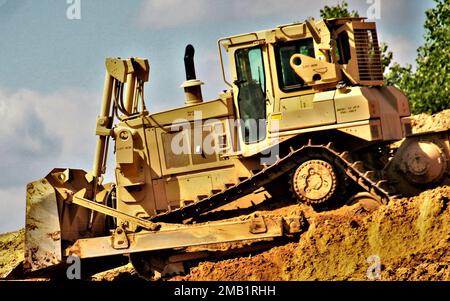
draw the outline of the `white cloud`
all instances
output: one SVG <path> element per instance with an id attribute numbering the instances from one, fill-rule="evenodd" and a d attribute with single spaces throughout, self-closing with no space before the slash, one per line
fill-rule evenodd
<path id="1" fill-rule="evenodd" d="M 95 143 L 94 129 L 96 116 L 100 106 L 100 96 L 95 93 L 91 93 L 80 90 L 64 90 L 46 94 L 28 90 L 10 91 L 0 88 L 0 119 L 2 124 L 0 131 L 0 233 L 6 230 L 10 230 L 16 224 L 18 228 L 23 225 L 25 198 L 24 191 L 27 183 L 43 177 L 54 168 L 63 167 L 90 169 Z"/>

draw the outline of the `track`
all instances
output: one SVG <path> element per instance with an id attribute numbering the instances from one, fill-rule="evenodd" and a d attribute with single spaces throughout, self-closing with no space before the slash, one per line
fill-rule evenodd
<path id="1" fill-rule="evenodd" d="M 193 204 L 155 216 L 150 220 L 157 222 L 179 223 L 197 217 L 202 214 L 218 208 L 252 192 L 268 184 L 283 175 L 288 173 L 294 169 L 310 154 L 321 154 L 333 162 L 345 172 L 346 176 L 367 192 L 382 202 L 387 203 L 391 199 L 397 197 L 389 185 L 387 181 L 378 179 L 375 172 L 365 169 L 363 161 L 353 161 L 349 152 L 339 152 L 333 148 L 332 142 L 326 145 L 314 145 L 310 140 L 309 143 L 297 149 L 291 148 L 289 153 L 282 158 L 279 158 L 273 165 L 267 166 L 259 172 L 235 185 L 201 200 Z"/>

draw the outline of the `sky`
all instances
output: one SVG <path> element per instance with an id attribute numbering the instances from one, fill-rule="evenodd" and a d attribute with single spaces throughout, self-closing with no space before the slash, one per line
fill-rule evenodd
<path id="1" fill-rule="evenodd" d="M 147 57 L 151 64 L 150 81 L 146 87 L 146 101 L 149 111 L 155 112 L 183 105 L 184 97 L 180 86 L 184 79 L 183 57 L 185 47 L 188 43 L 195 45 L 197 77 L 206 83 L 203 89 L 204 99 L 213 99 L 226 87 L 221 78 L 216 42 L 221 37 L 271 28 L 310 17 L 319 18 L 319 10 L 325 5 L 335 4 L 337 0 L 322 1 L 314 0 L 130 0 L 0 0 L 0 120 L 3 125 L 0 129 L 0 233 L 18 229 L 24 225 L 26 184 L 43 177 L 56 167 L 68 167 L 90 170 L 95 146 L 94 126 L 100 106 L 104 74 L 104 58 L 109 57 Z M 376 21 L 381 41 L 387 42 L 394 55 L 394 60 L 403 65 L 415 63 L 416 50 L 423 42 L 425 10 L 434 6 L 433 0 L 349 0 L 350 9 L 358 10 L 364 17 L 373 3 L 379 3 L 379 17 Z"/>

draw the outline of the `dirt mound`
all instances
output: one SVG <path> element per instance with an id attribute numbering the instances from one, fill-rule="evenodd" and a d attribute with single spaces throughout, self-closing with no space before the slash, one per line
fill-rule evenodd
<path id="1" fill-rule="evenodd" d="M 0 235 L 0 278 L 1 278 L 11 271 L 19 262 L 23 261 L 24 237 L 25 233 L 23 229 L 19 231 L 3 234 Z"/>
<path id="2" fill-rule="evenodd" d="M 309 216 L 310 229 L 302 235 L 299 242 L 286 245 L 255 256 L 215 262 L 205 262 L 192 269 L 188 276 L 174 278 L 178 280 L 220 280 L 224 281 L 245 280 L 368 280 L 368 276 L 377 278 L 376 269 L 370 268 L 379 261 L 382 280 L 450 280 L 450 210 L 448 206 L 450 195 L 450 186 L 428 191 L 417 197 L 394 202 L 369 215 L 358 213 L 357 207 L 346 207 L 333 212 L 315 213 Z"/>
<path id="3" fill-rule="evenodd" d="M 412 120 L 413 130 L 416 133 L 438 130 L 446 129 L 450 129 L 450 110 L 446 110 L 441 112 L 434 115 L 422 114 L 417 115 L 413 116 Z"/>

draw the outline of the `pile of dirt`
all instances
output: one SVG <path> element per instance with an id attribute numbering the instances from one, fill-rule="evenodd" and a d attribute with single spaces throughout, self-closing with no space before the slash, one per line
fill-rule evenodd
<path id="1" fill-rule="evenodd" d="M 415 198 L 398 200 L 371 214 L 362 214 L 356 206 L 342 208 L 333 212 L 315 213 L 308 212 L 309 229 L 301 237 L 299 243 L 293 243 L 272 249 L 259 255 L 216 262 L 205 262 L 192 269 L 188 276 L 174 278 L 178 280 L 269 280 L 367 280 L 372 278 L 386 280 L 450 280 L 450 209 L 448 208 L 450 196 L 450 187 L 444 187 L 428 191 Z"/>
<path id="2" fill-rule="evenodd" d="M 413 116 L 412 120 L 413 130 L 416 133 L 426 132 L 430 131 L 450 129 L 450 110 L 445 110 L 434 115 L 422 114 L 417 115 Z"/>
<path id="3" fill-rule="evenodd" d="M 3 234 L 0 235 L 0 278 L 4 277 L 8 273 L 20 262 L 23 261 L 24 237 L 25 233 L 23 229 L 19 231 Z"/>

